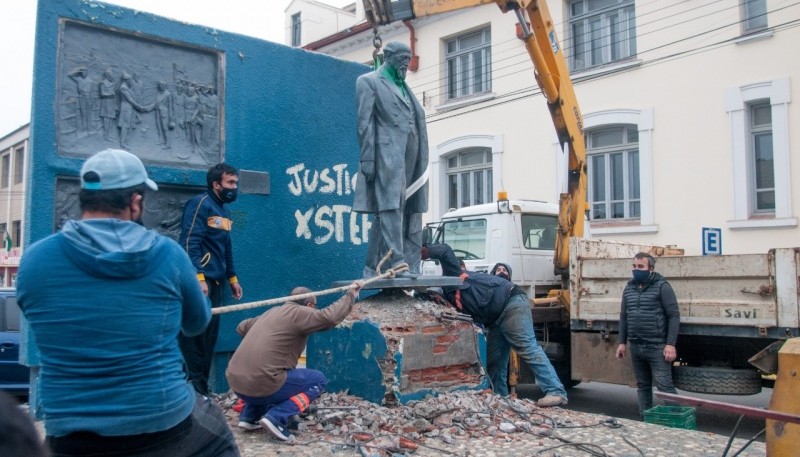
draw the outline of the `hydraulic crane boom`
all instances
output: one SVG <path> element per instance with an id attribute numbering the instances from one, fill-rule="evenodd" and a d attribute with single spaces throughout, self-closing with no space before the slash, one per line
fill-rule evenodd
<path id="1" fill-rule="evenodd" d="M 496 3 L 503 13 L 513 11 L 516 15 L 522 31 L 522 37 L 534 67 L 535 78 L 546 99 L 559 140 L 568 155 L 568 180 L 567 192 L 560 195 L 559 231 L 555 245 L 554 268 L 556 274 L 561 275 L 563 285 L 560 295 L 561 302 L 568 306 L 567 284 L 569 261 L 569 238 L 573 236 L 583 236 L 587 194 L 586 151 L 583 130 L 583 122 L 563 52 L 560 47 L 546 1 L 527 0 L 363 0 L 367 19 L 375 26 L 448 12 L 491 3 Z"/>

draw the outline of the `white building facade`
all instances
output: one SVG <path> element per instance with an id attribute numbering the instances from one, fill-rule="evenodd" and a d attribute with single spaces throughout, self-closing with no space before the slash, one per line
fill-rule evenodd
<path id="1" fill-rule="evenodd" d="M 800 59 L 792 57 L 800 37 L 800 3 L 787 0 L 664 0 L 659 2 L 626 0 L 549 0 L 549 6 L 569 67 L 584 120 L 589 176 L 590 231 L 595 238 L 677 246 L 692 254 L 702 254 L 704 228 L 720 229 L 716 247 L 726 254 L 766 252 L 769 248 L 799 246 L 798 214 L 800 210 L 800 108 L 795 101 L 800 81 Z M 510 197 L 556 202 L 566 179 L 566 160 L 557 142 L 545 100 L 533 78 L 533 68 L 522 43 L 516 36 L 516 17 L 490 4 L 380 28 L 383 43 L 396 40 L 411 44 L 420 66 L 406 77 L 409 85 L 425 108 L 430 142 L 431 202 L 428 220 L 436 220 L 450 208 L 493 201 L 498 190 L 506 190 Z M 363 10 L 352 5 L 354 23 L 315 41 L 300 42 L 302 47 L 343 59 L 367 63 L 372 60 L 372 31 L 363 24 Z M 308 2 L 297 0 L 287 9 L 287 21 L 292 7 Z"/>
<path id="2" fill-rule="evenodd" d="M 0 138 L 0 239 L 2 243 L 0 250 L 0 287 L 11 287 L 15 286 L 17 272 L 23 249 L 22 227 L 24 226 L 26 181 L 27 171 L 27 159 L 31 125 L 27 124 Z"/>

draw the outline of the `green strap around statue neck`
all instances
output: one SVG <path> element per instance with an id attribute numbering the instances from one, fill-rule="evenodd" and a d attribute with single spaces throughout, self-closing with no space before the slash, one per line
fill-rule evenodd
<path id="1" fill-rule="evenodd" d="M 396 85 L 400 89 L 401 93 L 405 96 L 407 95 L 406 90 L 406 86 L 404 81 L 397 72 L 397 70 L 393 67 L 387 63 L 388 64 L 383 65 L 382 74 Z"/>

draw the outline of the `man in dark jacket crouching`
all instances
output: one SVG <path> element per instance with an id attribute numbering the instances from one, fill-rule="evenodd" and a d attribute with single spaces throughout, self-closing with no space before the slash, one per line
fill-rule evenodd
<path id="1" fill-rule="evenodd" d="M 464 283 L 460 286 L 443 286 L 445 297 L 461 312 L 470 315 L 475 322 L 485 325 L 489 331 L 487 342 L 487 366 L 495 393 L 508 396 L 508 366 L 511 347 L 528 364 L 545 396 L 537 401 L 538 406 L 555 406 L 567 404 L 567 394 L 552 365 L 536 339 L 534 331 L 529 298 L 522 289 L 504 278 L 480 272 L 462 271 L 458 260 L 450 247 L 446 244 L 423 245 L 422 252 L 422 259 L 435 259 L 440 261 L 443 275 L 461 277 Z"/>

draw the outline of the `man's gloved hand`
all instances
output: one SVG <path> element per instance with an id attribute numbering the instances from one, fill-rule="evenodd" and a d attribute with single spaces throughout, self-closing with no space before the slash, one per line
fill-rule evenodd
<path id="1" fill-rule="evenodd" d="M 367 183 L 373 182 L 375 174 L 375 168 L 374 161 L 360 161 L 360 170 L 362 174 L 363 174 L 365 178 Z"/>
<path id="2" fill-rule="evenodd" d="M 430 258 L 430 254 L 429 249 L 427 244 L 423 244 L 421 248 L 421 259 L 423 260 L 427 260 Z"/>

